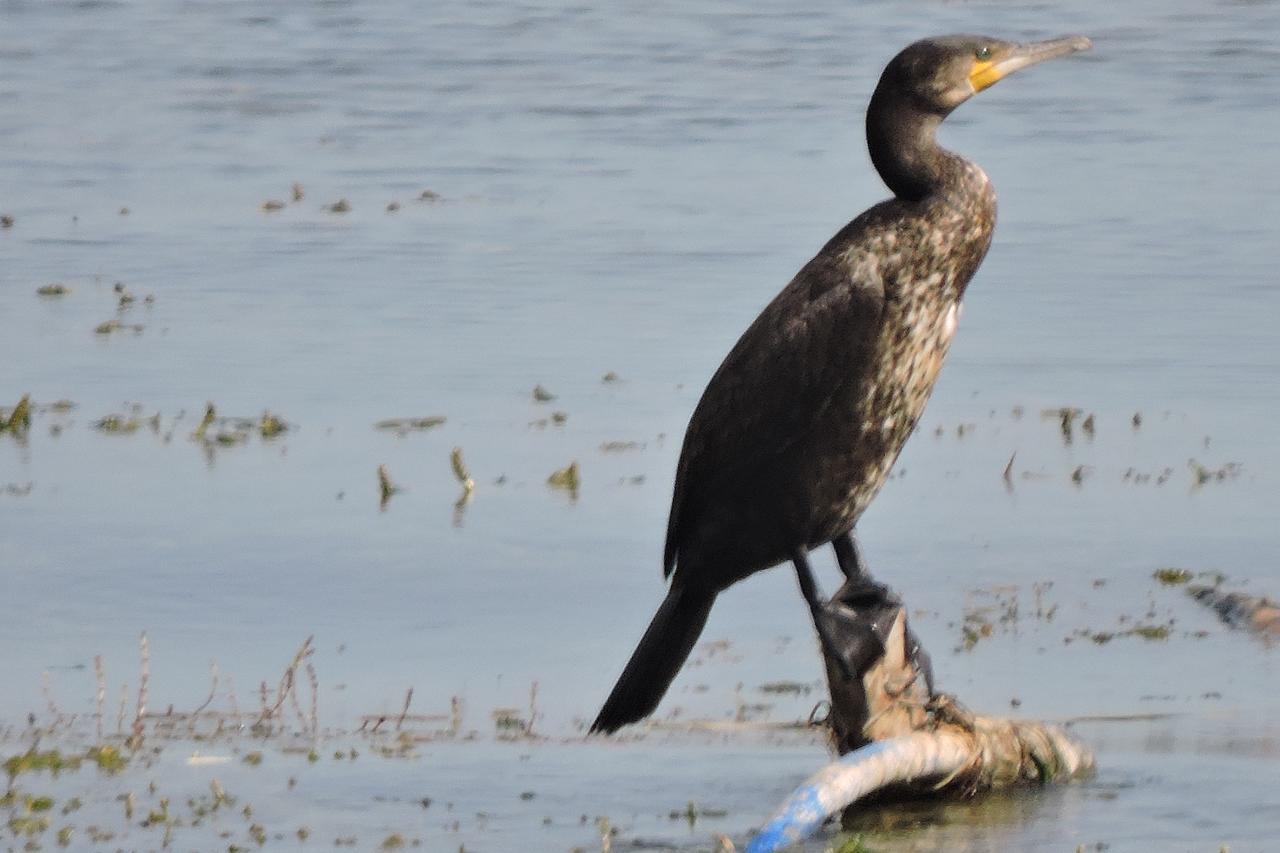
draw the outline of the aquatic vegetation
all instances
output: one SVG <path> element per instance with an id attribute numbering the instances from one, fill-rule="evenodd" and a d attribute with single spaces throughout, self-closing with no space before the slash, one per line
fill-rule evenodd
<path id="1" fill-rule="evenodd" d="M 205 414 L 193 434 L 193 438 L 199 440 L 203 440 L 208 428 L 213 425 L 216 418 L 216 411 L 213 402 L 207 402 L 206 407 Z"/>
<path id="2" fill-rule="evenodd" d="M 378 466 L 377 473 L 379 486 L 380 502 L 380 507 L 385 508 L 391 497 L 401 491 L 400 488 L 393 483 L 389 475 L 386 464 Z"/>
<path id="3" fill-rule="evenodd" d="M 95 334 L 106 336 L 119 331 L 126 330 L 132 331 L 136 334 L 140 334 L 145 329 L 145 325 L 141 324 L 125 324 L 115 319 L 111 319 L 98 324 L 94 329 Z"/>
<path id="4" fill-rule="evenodd" d="M 763 693 L 770 694 L 784 695 L 789 694 L 799 696 L 804 695 L 808 695 L 813 689 L 812 685 L 796 681 L 777 681 L 761 684 L 758 689 Z"/>
<path id="5" fill-rule="evenodd" d="M 634 450 L 643 449 L 644 445 L 639 442 L 633 441 L 624 441 L 616 440 L 602 443 L 600 446 L 601 451 L 607 453 L 614 453 Z"/>
<path id="6" fill-rule="evenodd" d="M 1237 463 L 1229 462 L 1219 468 L 1213 469 L 1205 466 L 1192 458 L 1188 463 L 1193 475 L 1195 485 L 1200 486 L 1210 482 L 1221 482 L 1239 476 L 1242 466 Z"/>
<path id="7" fill-rule="evenodd" d="M 269 411 L 264 411 L 259 423 L 258 429 L 263 439 L 270 439 L 279 436 L 288 430 L 289 426 L 281 419 Z"/>
<path id="8" fill-rule="evenodd" d="M 142 422 L 135 416 L 115 414 L 110 414 L 93 423 L 93 428 L 103 433 L 118 435 L 132 434 L 140 427 Z"/>
<path id="9" fill-rule="evenodd" d="M 48 829 L 51 823 L 47 816 L 25 815 L 10 817 L 7 825 L 10 831 L 16 836 L 25 835 L 31 837 L 38 836 Z"/>
<path id="10" fill-rule="evenodd" d="M 426 431 L 446 423 L 446 418 L 442 416 L 429 416 L 413 418 L 395 418 L 382 420 L 375 424 L 375 429 L 395 432 L 402 436 L 415 431 Z"/>
<path id="11" fill-rule="evenodd" d="M 1169 625 L 1159 625 L 1141 624 L 1133 628 L 1130 633 L 1134 635 L 1150 641 L 1159 641 L 1168 639 L 1172 630 Z"/>
<path id="12" fill-rule="evenodd" d="M 463 460 L 461 447 L 453 447 L 450 456 L 450 462 L 453 474 L 463 488 L 463 492 L 457 504 L 459 508 L 465 505 L 470 499 L 475 487 L 475 483 L 468 470 Z"/>
<path id="13" fill-rule="evenodd" d="M 10 432 L 16 434 L 25 434 L 29 429 L 31 422 L 31 406 L 29 393 L 24 395 L 6 417 L 0 416 L 0 432 Z"/>
<path id="14" fill-rule="evenodd" d="M 580 486 L 580 478 L 578 464 L 574 461 L 564 468 L 555 471 L 548 477 L 547 482 L 550 487 L 569 491 L 575 498 Z"/>
<path id="15" fill-rule="evenodd" d="M 1193 579 L 1194 574 L 1191 570 L 1179 568 L 1161 568 L 1153 572 L 1153 577 L 1162 584 L 1168 586 L 1174 586 L 1188 583 Z"/>
<path id="16" fill-rule="evenodd" d="M 116 773 L 124 769 L 128 764 L 128 759 L 118 748 L 109 745 L 93 746 L 86 752 L 86 758 L 95 763 L 100 770 L 109 773 Z"/>

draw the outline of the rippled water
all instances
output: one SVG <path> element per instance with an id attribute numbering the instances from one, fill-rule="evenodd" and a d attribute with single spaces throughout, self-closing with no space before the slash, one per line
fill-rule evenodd
<path id="1" fill-rule="evenodd" d="M 73 399 L 70 415 L 39 413 L 27 442 L 0 441 L 0 618 L 0 720 L 42 712 L 41 672 L 66 709 L 92 712 L 94 655 L 104 655 L 112 687 L 136 677 L 137 632 L 151 635 L 154 703 L 192 707 L 203 698 L 212 657 L 249 693 L 260 678 L 274 679 L 303 636 L 317 634 L 322 719 L 346 727 L 360 714 L 399 709 L 407 686 L 428 712 L 460 695 L 484 744 L 393 769 L 372 762 L 274 805 L 281 818 L 357 825 L 371 790 L 392 783 L 469 803 L 517 782 L 520 748 L 488 743 L 491 707 L 524 704 L 537 680 L 541 731 L 570 739 L 595 711 L 661 597 L 660 552 L 680 435 L 704 382 L 754 314 L 838 227 L 884 195 L 861 142 L 863 108 L 881 67 L 902 44 L 929 33 L 972 30 L 1015 39 L 1081 32 L 1095 37 L 1094 52 L 1032 70 L 985 93 L 948 120 L 942 140 L 982 164 L 1001 194 L 1001 221 L 934 399 L 894 478 L 859 526 L 871 567 L 909 599 L 943 685 L 976 707 L 1043 717 L 1174 712 L 1172 720 L 1082 727 L 1101 752 L 1098 779 L 1042 798 L 1002 800 L 884 844 L 1035 850 L 1104 841 L 1116 849 L 1260 850 L 1280 833 L 1276 808 L 1275 654 L 1150 579 L 1160 565 L 1224 572 L 1236 588 L 1280 594 L 1280 540 L 1276 535 L 1280 186 L 1273 145 L 1280 127 L 1280 5 L 1274 2 L 1081 4 L 822 3 L 800 13 L 768 4 L 625 4 L 7 2 L 0 4 L 0 211 L 16 219 L 0 236 L 0 401 Z M 532 746 L 546 808 L 468 805 L 455 832 L 432 818 L 415 829 L 427 842 L 494 850 L 595 844 L 578 815 L 610 814 L 624 836 L 706 845 L 713 830 L 739 838 L 824 757 L 817 744 L 717 743 L 682 749 L 658 735 L 624 746 Z M 803 717 L 814 697 L 776 702 L 756 690 L 766 680 L 820 678 L 807 616 L 788 570 L 759 575 L 722 597 L 705 635 L 733 645 L 684 672 L 660 713 L 724 715 L 766 700 L 770 719 Z M 208 400 L 229 416 L 277 412 L 294 426 L 284 437 L 207 451 L 189 439 Z M 968 651 L 952 652 L 976 590 L 1017 586 L 1021 618 Z M 1169 641 L 1063 642 L 1079 629 L 1108 630 L 1148 615 L 1175 624 Z M 91 424 L 135 401 L 160 430 L 103 436 Z M 1096 414 L 1096 435 L 1064 436 L 1040 410 L 1069 404 Z M 443 427 L 402 437 L 373 428 L 386 417 L 446 415 Z M 710 828 L 666 819 L 690 799 L 730 810 Z M 459 445 L 478 486 L 461 511 L 448 453 Z M 547 475 L 577 459 L 583 476 L 578 500 L 544 486 Z M 117 280 L 139 299 L 118 317 L 143 331 L 93 332 L 117 314 Z M 1195 487 L 1190 458 L 1210 468 L 1238 462 L 1239 476 Z M 379 511 L 375 470 L 382 463 L 405 489 Z M 1032 584 L 1051 582 L 1054 619 L 1032 617 Z M 71 294 L 38 299 L 35 288 L 58 280 Z M 1170 478 L 1134 484 L 1128 469 Z M 1016 451 L 1013 490 L 1000 475 Z M 534 403 L 537 383 L 557 398 Z"/>

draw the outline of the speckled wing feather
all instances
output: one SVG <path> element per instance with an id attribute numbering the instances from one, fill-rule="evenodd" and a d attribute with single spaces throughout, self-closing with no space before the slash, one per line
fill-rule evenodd
<path id="1" fill-rule="evenodd" d="M 869 218 L 865 213 L 837 234 L 770 303 L 737 342 L 707 386 L 688 426 L 677 471 L 664 556 L 664 575 L 671 576 L 682 544 L 694 532 L 705 509 L 714 501 L 731 500 L 737 490 L 759 485 L 757 475 L 807 434 L 848 383 L 860 381 L 858 366 L 867 364 L 883 313 L 884 289 L 876 263 L 848 255 L 849 246 L 857 245 Z"/>

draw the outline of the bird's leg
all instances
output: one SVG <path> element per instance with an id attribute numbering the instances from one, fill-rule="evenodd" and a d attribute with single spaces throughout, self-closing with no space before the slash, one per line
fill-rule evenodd
<path id="1" fill-rule="evenodd" d="M 869 606 L 881 606 L 901 603 L 888 587 L 873 581 L 860 552 L 852 530 L 833 538 L 832 543 L 838 563 L 847 580 L 841 598 L 852 607 L 854 600 L 863 601 Z"/>
<path id="2" fill-rule="evenodd" d="M 816 631 L 828 657 L 836 662 L 844 678 L 851 680 L 861 677 L 850 664 L 847 656 L 841 653 L 831 631 L 823 603 L 819 597 L 815 580 L 807 559 L 807 555 L 804 547 L 797 547 L 793 553 L 792 557 L 801 591 L 810 609 Z"/>
<path id="3" fill-rule="evenodd" d="M 837 595 L 841 602 L 857 610 L 868 608 L 901 607 L 901 599 L 886 586 L 878 583 L 872 579 L 859 550 L 854 532 L 850 530 L 832 540 L 838 563 L 847 580 L 845 585 Z M 913 631 L 908 629 L 907 637 L 908 653 L 916 669 L 923 677 L 930 696 L 934 695 L 933 672 L 930 658 Z"/>

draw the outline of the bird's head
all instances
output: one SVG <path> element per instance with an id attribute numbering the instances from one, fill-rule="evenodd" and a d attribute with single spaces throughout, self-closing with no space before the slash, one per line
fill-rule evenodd
<path id="1" fill-rule="evenodd" d="M 977 35 L 951 35 L 920 40 L 903 49 L 886 67 L 880 82 L 881 87 L 889 86 L 912 100 L 917 108 L 944 117 L 966 100 L 1011 73 L 1037 63 L 1091 48 L 1090 40 L 1082 36 L 1071 36 L 1045 41 L 1018 44 Z"/>

